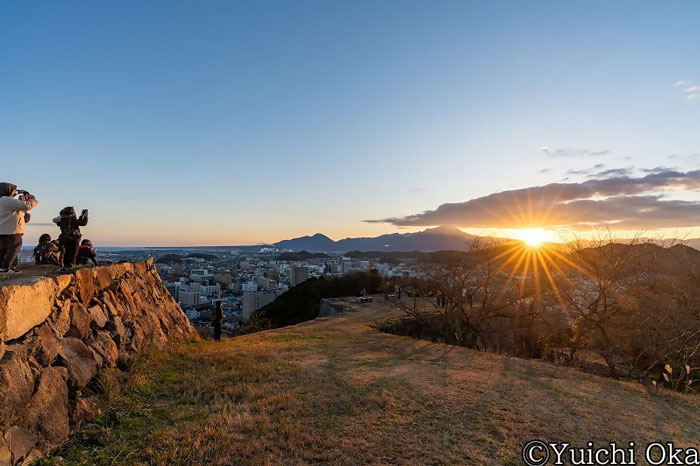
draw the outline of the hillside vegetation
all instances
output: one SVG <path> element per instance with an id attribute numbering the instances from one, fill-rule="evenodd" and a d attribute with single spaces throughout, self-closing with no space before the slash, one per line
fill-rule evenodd
<path id="1" fill-rule="evenodd" d="M 319 314 L 321 299 L 359 295 L 363 289 L 370 294 L 378 292 L 382 283 L 381 278 L 374 270 L 369 272 L 360 272 L 337 277 L 327 277 L 311 278 L 287 290 L 274 301 L 255 312 L 249 324 L 243 329 L 244 333 L 265 329 L 276 328 L 296 324 L 316 318 Z"/>
<path id="2" fill-rule="evenodd" d="M 522 464 L 519 451 L 528 440 L 567 441 L 583 446 L 586 441 L 646 444 L 651 441 L 672 439 L 677 445 L 696 446 L 700 443 L 700 398 L 586 374 L 541 362 L 507 357 L 382 333 L 375 328 L 378 322 L 397 315 L 380 297 L 374 303 L 359 305 L 350 300 L 345 305 L 358 310 L 338 316 L 318 319 L 290 327 L 246 335 L 219 343 L 208 341 L 191 344 L 172 354 L 155 356 L 133 393 L 117 402 L 108 413 L 76 434 L 58 454 L 64 458 L 62 465 L 95 464 L 344 464 L 430 464 L 507 465 Z"/>

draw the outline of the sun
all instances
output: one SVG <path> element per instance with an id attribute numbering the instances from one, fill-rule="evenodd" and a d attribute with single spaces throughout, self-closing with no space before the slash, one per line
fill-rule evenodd
<path id="1" fill-rule="evenodd" d="M 530 247 L 535 248 L 541 246 L 545 241 L 551 240 L 552 232 L 541 228 L 534 228 L 530 229 L 517 230 L 514 234 L 514 236 L 525 243 Z"/>

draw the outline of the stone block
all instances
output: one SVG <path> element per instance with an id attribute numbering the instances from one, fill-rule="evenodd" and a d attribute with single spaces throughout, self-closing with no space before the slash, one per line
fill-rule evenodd
<path id="1" fill-rule="evenodd" d="M 0 336 L 2 341 L 9 341 L 20 337 L 36 326 L 45 321 L 52 311 L 56 297 L 69 285 L 72 279 L 72 275 L 62 275 L 54 278 L 38 277 L 23 277 L 16 282 L 0 286 Z"/>
<path id="2" fill-rule="evenodd" d="M 94 269 L 84 268 L 75 272 L 76 285 L 81 303 L 85 306 L 87 306 L 94 295 L 95 289 L 94 290 L 95 273 Z"/>
<path id="3" fill-rule="evenodd" d="M 32 348 L 33 354 L 37 361 L 44 366 L 52 364 L 57 355 L 60 350 L 60 344 L 51 327 L 46 323 L 36 328 L 34 332 L 34 338 L 32 344 Z"/>
<path id="4" fill-rule="evenodd" d="M 127 331 L 125 327 L 122 322 L 121 317 L 116 316 L 110 320 L 106 326 L 106 329 L 110 331 L 111 335 L 115 342 L 119 346 L 125 344 L 127 336 Z"/>
<path id="5" fill-rule="evenodd" d="M 91 333 L 91 319 L 90 315 L 84 306 L 80 302 L 75 302 L 71 304 L 70 313 L 70 317 L 71 321 L 69 330 L 67 334 L 72 337 L 83 339 L 87 338 Z"/>
<path id="6" fill-rule="evenodd" d="M 101 357 L 103 366 L 108 367 L 114 367 L 118 358 L 118 348 L 108 331 L 98 331 L 94 340 L 89 343 L 90 347 Z"/>
<path id="7" fill-rule="evenodd" d="M 69 381 L 72 388 L 81 388 L 87 385 L 90 380 L 96 375 L 98 366 L 93 354 L 82 340 L 72 337 L 67 337 L 62 342 L 62 346 L 59 355 L 63 360 L 68 370 Z"/>
<path id="8" fill-rule="evenodd" d="M 89 307 L 88 312 L 90 316 L 92 326 L 98 329 L 102 329 L 107 324 L 108 319 L 105 313 L 99 304 Z"/>
<path id="9" fill-rule="evenodd" d="M 60 336 L 64 336 L 70 329 L 70 314 L 71 302 L 67 299 L 63 301 L 58 301 L 49 322 L 54 331 Z"/>
<path id="10" fill-rule="evenodd" d="M 18 351 L 8 350 L 0 361 L 0 426 L 4 426 L 14 421 L 16 417 L 24 411 L 29 400 L 34 390 L 34 377 L 27 361 L 26 354 L 22 351 Z"/>
<path id="11" fill-rule="evenodd" d="M 69 376 L 65 367 L 48 367 L 43 369 L 39 378 L 36 392 L 32 397 L 27 407 L 26 413 L 20 423 L 29 431 L 37 433 L 50 444 L 55 445 L 63 441 L 68 437 L 69 431 L 68 404 L 68 389 L 66 383 Z"/>
<path id="12" fill-rule="evenodd" d="M 98 291 L 104 290 L 110 286 L 112 282 L 112 275 L 110 271 L 111 267 L 99 267 L 94 270 L 95 274 Z"/>
<path id="13" fill-rule="evenodd" d="M 27 456 L 34 447 L 38 439 L 37 435 L 23 428 L 17 426 L 13 426 L 5 432 L 4 437 L 6 443 L 12 455 L 13 461 L 16 463 Z"/>

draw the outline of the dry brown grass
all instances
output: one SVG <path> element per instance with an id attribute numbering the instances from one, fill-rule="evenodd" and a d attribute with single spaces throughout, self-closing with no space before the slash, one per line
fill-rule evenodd
<path id="1" fill-rule="evenodd" d="M 586 441 L 642 444 L 659 440 L 673 440 L 680 445 L 700 447 L 700 398 L 650 390 L 638 384 L 619 382 L 535 361 L 522 360 L 382 333 L 369 324 L 391 313 L 382 301 L 365 306 L 362 312 L 320 319 L 291 327 L 248 335 L 218 343 L 208 340 L 155 360 L 154 377 L 133 393 L 117 402 L 110 413 L 78 433 L 60 453 L 65 459 L 62 464 L 342 464 L 450 464 L 489 465 L 522 464 L 519 458 L 521 446 L 529 440 L 568 441 L 583 447 Z"/>

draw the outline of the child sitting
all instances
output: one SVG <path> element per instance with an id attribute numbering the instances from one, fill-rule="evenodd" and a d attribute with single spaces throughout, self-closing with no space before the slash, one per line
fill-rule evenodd
<path id="1" fill-rule="evenodd" d="M 34 249 L 34 256 L 36 264 L 45 265 L 52 265 L 61 266 L 61 253 L 59 247 L 51 240 L 51 236 L 48 234 L 42 234 L 39 239 L 39 244 Z"/>
<path id="2" fill-rule="evenodd" d="M 98 265 L 96 259 L 97 249 L 92 248 L 93 245 L 91 241 L 87 239 L 83 239 L 78 250 L 77 257 L 76 261 L 78 265 L 88 265 L 89 262 L 91 262 L 96 266 Z"/>

